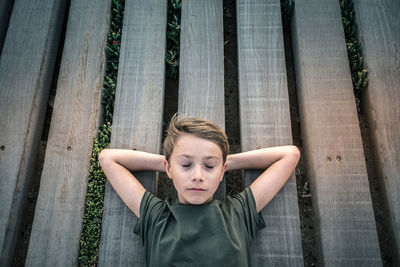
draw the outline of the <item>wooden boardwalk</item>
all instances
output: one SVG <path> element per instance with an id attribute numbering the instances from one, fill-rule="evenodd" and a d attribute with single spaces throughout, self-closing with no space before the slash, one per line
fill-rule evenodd
<path id="1" fill-rule="evenodd" d="M 154 153 L 159 153 L 161 145 L 161 140 L 164 90 L 164 64 L 166 29 L 165 24 L 167 17 L 167 1 L 152 0 L 144 2 L 139 0 L 125 2 L 124 21 L 121 43 L 121 49 L 115 107 L 113 119 L 111 142 L 111 148 L 124 148 L 141 150 Z M 146 266 L 140 237 L 133 235 L 133 228 L 137 218 L 120 199 L 107 181 L 103 215 L 101 240 L 98 266 Z M 154 172 L 143 172 L 136 175 L 148 191 L 155 192 L 156 181 Z"/>
<path id="2" fill-rule="evenodd" d="M 279 0 L 260 0 L 256 1 L 240 0 L 237 4 L 237 25 L 239 80 L 239 102 L 241 133 L 241 145 L 243 151 L 265 147 L 292 144 L 292 139 L 284 48 Z M 301 237 L 296 184 L 293 174 L 288 182 L 278 194 L 262 211 L 267 227 L 259 232 L 258 236 L 253 245 L 253 256 L 252 261 L 255 266 L 303 266 L 303 260 L 301 242 Z M 248 186 L 262 172 L 253 170 L 245 172 L 245 185 Z"/>
<path id="3" fill-rule="evenodd" d="M 371 133 L 373 140 L 374 154 L 376 157 L 376 166 L 382 187 L 386 193 L 387 202 L 391 213 L 389 216 L 394 232 L 395 240 L 396 244 L 394 249 L 400 254 L 400 136 L 399 126 L 400 110 L 400 92 L 399 88 L 400 82 L 400 16 L 399 18 L 400 5 L 400 1 L 358 1 L 354 1 L 356 14 L 360 14 L 356 17 L 359 30 L 359 34 L 363 41 L 363 50 L 364 56 L 369 72 L 369 82 L 368 89 L 364 95 L 362 101 L 364 105 L 364 110 L 369 110 L 372 112 L 367 113 L 369 124 L 372 129 Z"/>
<path id="4" fill-rule="evenodd" d="M 340 7 L 335 0 L 322 2 L 318 0 L 296 1 L 296 10 L 293 20 L 292 35 L 299 103 L 299 110 L 301 121 L 302 142 L 304 146 L 308 173 L 313 194 L 313 210 L 315 210 L 320 245 L 316 246 L 325 266 L 379 266 L 381 262 L 378 237 L 374 218 L 362 143 L 345 43 Z"/>
<path id="5" fill-rule="evenodd" d="M 67 29 L 57 87 L 57 96 L 54 103 L 51 126 L 48 139 L 40 186 L 30 240 L 30 244 L 26 261 L 26 266 L 73 266 L 78 264 L 79 243 L 86 196 L 87 176 L 90 166 L 90 155 L 92 150 L 93 140 L 97 133 L 101 111 L 101 88 L 104 70 L 105 53 L 104 49 L 109 25 L 110 5 L 111 1 L 96 0 L 90 1 L 82 1 L 76 0 L 71 2 Z"/>
<path id="6" fill-rule="evenodd" d="M 1 116 L 0 123 L 1 133 L 0 141 L 1 145 L 0 160 L 0 257 L 0 266 L 7 266 L 11 264 L 13 252 L 15 246 L 27 189 L 32 175 L 36 156 L 43 126 L 47 103 L 62 24 L 62 20 L 55 18 L 63 18 L 65 2 L 56 0 L 20 1 L 16 0 L 14 5 L 0 60 L 0 110 Z"/>
<path id="7" fill-rule="evenodd" d="M 312 194 L 319 266 L 381 266 L 382 262 L 361 137 L 346 50 L 339 1 L 297 0 L 292 26 L 293 51 L 303 147 Z M 96 134 L 102 116 L 101 95 L 105 63 L 104 50 L 109 26 L 111 0 L 71 0 L 52 118 L 27 257 L 25 266 L 74 266 L 78 264 L 79 244 L 93 138 Z M 37 155 L 60 36 L 67 1 L 43 0 L 0 1 L 0 162 L 0 266 L 11 266 L 20 226 L 24 204 Z M 236 0 L 238 76 L 241 144 L 243 151 L 269 146 L 293 144 L 281 17 L 279 0 Z M 164 102 L 167 1 L 152 0 L 146 1 L 126 0 L 111 141 L 111 147 L 143 150 L 156 153 L 161 151 Z M 370 72 L 368 89 L 361 99 L 370 124 L 376 165 L 389 210 L 388 216 L 395 235 L 396 251 L 400 255 L 400 160 L 399 108 L 400 104 L 399 77 L 400 33 L 399 2 L 386 0 L 355 1 L 355 6 L 367 67 Z M 212 120 L 225 128 L 223 0 L 183 0 L 182 9 L 178 111 L 181 116 L 199 116 Z M 262 213 L 267 225 L 253 242 L 253 266 L 303 266 L 304 261 L 295 174 Z M 141 240 L 132 233 L 137 218 L 122 202 L 108 182 L 106 188 L 98 266 L 146 266 Z M 156 192 L 156 173 L 142 172 L 136 175 L 148 190 Z M 259 172 L 245 170 L 245 186 L 249 185 Z M 226 195 L 225 180 L 217 192 L 218 199 Z"/>

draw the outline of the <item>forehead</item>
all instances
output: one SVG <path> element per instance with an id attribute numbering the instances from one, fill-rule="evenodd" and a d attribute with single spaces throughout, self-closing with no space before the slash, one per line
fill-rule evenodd
<path id="1" fill-rule="evenodd" d="M 175 146 L 171 156 L 183 156 L 187 158 L 201 157 L 202 158 L 215 158 L 222 159 L 222 152 L 219 146 L 213 142 L 209 140 L 189 134 L 186 134 L 179 137 L 175 144 Z"/>

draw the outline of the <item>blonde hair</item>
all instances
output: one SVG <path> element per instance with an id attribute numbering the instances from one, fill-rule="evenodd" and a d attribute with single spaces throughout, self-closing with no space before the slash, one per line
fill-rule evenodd
<path id="1" fill-rule="evenodd" d="M 167 130 L 167 136 L 164 141 L 164 153 L 165 157 L 168 162 L 172 153 L 178 138 L 184 134 L 191 134 L 196 136 L 213 142 L 218 145 L 222 152 L 223 159 L 223 163 L 225 163 L 227 156 L 229 152 L 229 145 L 228 140 L 226 134 L 218 125 L 213 122 L 200 118 L 194 118 L 196 117 L 188 118 L 178 119 L 177 112 L 172 118 L 170 122 L 169 126 Z"/>

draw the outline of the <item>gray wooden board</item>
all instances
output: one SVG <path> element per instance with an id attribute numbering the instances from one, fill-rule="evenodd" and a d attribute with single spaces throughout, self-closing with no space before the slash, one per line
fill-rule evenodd
<path id="1" fill-rule="evenodd" d="M 237 4 L 238 57 L 239 67 L 239 98 L 241 133 L 241 143 L 243 151 L 266 147 L 292 144 L 292 139 L 284 49 L 280 7 L 280 0 L 257 1 L 239 0 Z M 303 266 L 301 235 L 295 176 L 293 174 L 288 182 L 278 194 L 262 211 L 267 227 L 257 233 L 257 239 L 253 242 L 252 255 L 252 261 L 255 266 Z M 245 185 L 249 186 L 261 173 L 261 171 L 245 171 Z"/>
<path id="2" fill-rule="evenodd" d="M 10 17 L 11 15 L 12 9 L 14 2 L 14 0 L 0 0 L 0 54 L 1 54 L 2 49 L 7 31 L 8 26 Z"/>
<path id="3" fill-rule="evenodd" d="M 365 104 L 363 109 L 368 116 L 371 134 L 374 140 L 375 154 L 377 157 L 380 172 L 379 176 L 384 185 L 388 201 L 388 205 L 391 212 L 390 218 L 394 227 L 396 241 L 398 254 L 400 254 L 400 136 L 400 107 L 400 18 L 400 1 L 381 0 L 377 1 L 368 0 L 360 1 L 356 0 L 354 3 L 359 34 L 363 47 L 362 53 L 368 70 L 369 84 L 361 103 Z"/>
<path id="4" fill-rule="evenodd" d="M 93 140 L 96 135 L 101 115 L 101 92 L 104 74 L 105 56 L 105 46 L 109 24 L 111 1 L 95 0 L 86 1 L 72 0 L 69 15 L 67 29 L 51 123 L 37 201 L 26 262 L 26 266 L 78 266 L 79 244 L 86 196 L 87 178 L 89 171 Z"/>
<path id="5" fill-rule="evenodd" d="M 181 21 L 181 36 L 179 80 L 179 88 L 178 111 L 180 117 L 200 117 L 213 121 L 223 128 L 225 124 L 224 101 L 224 58 L 223 35 L 223 0 L 187 0 L 182 2 Z M 219 199 L 225 198 L 225 179 L 223 179 L 215 195 Z"/>
<path id="6" fill-rule="evenodd" d="M 12 258 L 22 214 L 26 193 L 33 171 L 36 156 L 42 130 L 51 81 L 61 29 L 65 5 L 64 1 L 45 0 L 34 1 L 16 0 L 8 29 L 8 34 L 5 40 L 0 61 L 0 127 L 1 131 L 0 144 L 3 148 L 0 152 L 0 249 L 0 266 L 7 266 L 11 264 Z"/>
<path id="7" fill-rule="evenodd" d="M 152 0 L 148 1 L 125 1 L 124 17 L 115 105 L 113 118 L 111 142 L 111 148 L 135 149 L 159 154 L 161 144 L 164 86 L 164 65 L 167 12 L 167 1 Z M 106 186 L 98 266 L 145 266 L 143 245 L 139 237 L 133 233 L 133 228 L 138 218 L 130 211 L 107 181 Z M 154 193 L 156 180 L 153 172 L 136 173 L 136 176 L 146 189 Z"/>
<path id="8" fill-rule="evenodd" d="M 319 236 L 319 259 L 324 266 L 381 266 L 381 259 L 379 245 L 372 206 L 361 138 L 346 49 L 339 1 L 335 0 L 324 1 L 314 0 L 297 0 L 292 24 L 292 32 L 296 80 L 298 91 L 300 117 L 302 138 L 313 199 L 313 208 Z"/>

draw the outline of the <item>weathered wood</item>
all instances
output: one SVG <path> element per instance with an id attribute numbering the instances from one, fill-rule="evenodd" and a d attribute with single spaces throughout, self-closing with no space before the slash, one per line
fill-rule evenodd
<path id="1" fill-rule="evenodd" d="M 225 123 L 224 110 L 224 63 L 223 55 L 224 51 L 223 42 L 223 13 L 222 0 L 208 0 L 202 1 L 188 0 L 182 2 L 181 44 L 179 78 L 179 100 L 178 111 L 181 116 L 195 116 L 208 119 L 223 127 Z"/>
<path id="2" fill-rule="evenodd" d="M 316 217 L 317 228 L 320 239 L 317 247 L 319 254 L 319 259 L 324 266 L 382 266 L 379 245 L 370 194 L 363 150 L 353 91 L 344 37 L 339 1 L 335 0 L 324 1 L 314 0 L 297 0 L 296 5 L 292 30 L 294 57 L 301 123 L 301 130 L 307 165 L 307 169 L 310 180 L 313 198 L 313 207 Z"/>
<path id="3" fill-rule="evenodd" d="M 280 0 L 259 0 L 255 1 L 245 0 L 238 0 L 237 5 L 238 52 L 239 72 L 239 96 L 241 132 L 241 143 L 243 151 L 267 147 L 292 144 L 292 139 L 284 48 L 280 6 Z M 259 232 L 252 248 L 252 261 L 255 266 L 303 266 L 301 235 L 297 196 L 296 182 L 293 174 L 288 182 L 278 194 L 262 211 L 267 227 Z M 261 171 L 245 171 L 245 185 L 248 186 L 260 175 Z"/>
<path id="4" fill-rule="evenodd" d="M 400 115 L 400 92 L 399 88 L 400 80 L 400 20 L 399 16 L 400 10 L 400 2 L 385 0 L 376 1 L 366 0 L 362 1 L 355 0 L 354 3 L 359 35 L 363 45 L 363 54 L 368 71 L 369 83 L 362 100 L 363 111 L 367 114 L 377 162 L 379 173 L 379 177 L 385 189 L 389 208 L 391 212 L 390 218 L 394 229 L 397 248 L 397 254 L 400 254 L 400 139 L 400 125 L 399 121 Z"/>
<path id="5" fill-rule="evenodd" d="M 115 106 L 112 129 L 111 148 L 137 149 L 153 153 L 160 153 L 162 125 L 164 86 L 164 64 L 167 12 L 167 1 L 152 0 L 148 1 L 125 1 L 124 17 Z M 139 237 L 133 234 L 133 227 L 138 219 L 121 200 L 108 181 L 106 187 L 99 258 L 98 266 L 145 266 L 143 245 Z M 156 180 L 154 172 L 144 172 L 135 174 L 146 189 L 154 193 Z"/>
<path id="6" fill-rule="evenodd" d="M 178 112 L 181 117 L 200 117 L 213 121 L 223 128 L 225 127 L 224 98 L 224 58 L 223 35 L 223 4 L 222 0 L 188 0 L 182 2 L 181 23 L 181 44 L 179 78 L 179 89 Z M 226 183 L 224 178 L 215 195 L 219 199 L 225 199 Z"/>
<path id="7" fill-rule="evenodd" d="M 74 266 L 78 265 L 79 245 L 86 196 L 87 178 L 90 166 L 90 157 L 93 143 L 93 139 L 96 135 L 101 114 L 101 92 L 104 73 L 105 57 L 104 51 L 108 30 L 111 1 L 96 0 L 86 1 L 72 0 L 70 8 L 67 31 L 58 81 L 56 94 L 41 180 L 26 262 L 26 266 Z"/>
<path id="8" fill-rule="evenodd" d="M 41 135 L 52 76 L 58 45 L 65 5 L 65 1 L 44 0 L 36 1 L 16 0 L 8 29 L 8 34 L 4 44 L 0 61 L 0 127 L 1 131 L 0 140 L 0 199 L 0 266 L 7 266 L 11 264 L 21 219 L 26 193 L 33 171 L 35 159 Z"/>
<path id="9" fill-rule="evenodd" d="M 12 9 L 14 2 L 14 0 L 0 0 L 0 56 L 2 50 L 9 22 L 10 17 L 11 15 Z"/>

